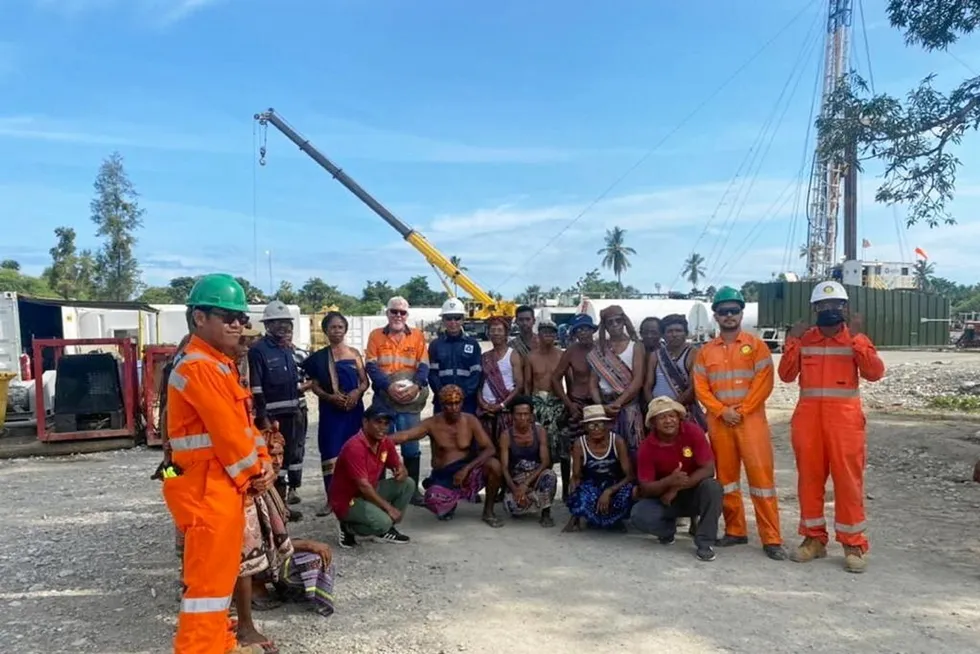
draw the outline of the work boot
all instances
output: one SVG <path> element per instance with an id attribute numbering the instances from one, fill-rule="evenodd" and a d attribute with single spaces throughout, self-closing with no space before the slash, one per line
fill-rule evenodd
<path id="1" fill-rule="evenodd" d="M 866 570 L 867 562 L 864 552 L 859 547 L 853 546 L 844 546 L 845 557 L 844 568 L 847 572 L 854 573 L 862 573 Z"/>
<path id="2" fill-rule="evenodd" d="M 717 546 L 722 547 L 729 547 L 739 545 L 744 545 L 748 543 L 748 536 L 737 536 L 726 534 L 716 542 Z"/>
<path id="3" fill-rule="evenodd" d="M 808 536 L 790 555 L 791 560 L 798 563 L 806 563 L 816 559 L 827 557 L 826 545 L 817 539 Z"/>
<path id="4" fill-rule="evenodd" d="M 414 481 L 414 491 L 410 503 L 414 506 L 420 507 L 424 505 L 424 496 L 419 492 L 420 468 L 421 457 L 405 458 L 405 466 L 409 476 Z"/>
<path id="5" fill-rule="evenodd" d="M 287 503 L 291 505 L 295 505 L 301 503 L 301 499 L 298 494 L 296 488 L 289 488 L 287 494 Z"/>
<path id="6" fill-rule="evenodd" d="M 778 561 L 783 561 L 787 558 L 787 554 L 782 545 L 776 544 L 772 544 L 768 545 L 764 545 L 764 551 L 768 558 Z"/>

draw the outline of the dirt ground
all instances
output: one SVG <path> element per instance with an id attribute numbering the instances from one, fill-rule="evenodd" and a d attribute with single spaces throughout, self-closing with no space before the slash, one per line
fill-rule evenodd
<path id="1" fill-rule="evenodd" d="M 980 423 L 873 415 L 869 421 L 868 508 L 872 549 L 869 572 L 860 576 L 843 573 L 840 547 L 833 545 L 830 558 L 805 566 L 766 560 L 754 532 L 750 546 L 718 551 L 718 560 L 707 564 L 695 561 L 690 539 L 683 535 L 669 548 L 636 534 L 565 534 L 540 528 L 534 519 L 507 520 L 503 529 L 492 530 L 479 521 L 480 506 L 464 505 L 453 523 L 439 523 L 423 510 L 410 509 L 402 528 L 413 540 L 406 546 L 366 543 L 351 552 L 335 548 L 337 615 L 325 620 L 295 606 L 257 615 L 260 628 L 276 640 L 284 654 L 326 653 L 448 654 L 452 652 L 530 654 L 550 650 L 571 654 L 626 651 L 691 653 L 750 652 L 801 652 L 966 653 L 980 650 L 980 486 L 969 481 L 974 460 L 980 459 Z M 121 654 L 168 652 L 177 606 L 173 530 L 156 483 L 149 480 L 160 453 L 138 449 L 67 457 L 0 461 L 0 526 L 0 640 L 11 653 L 87 652 Z M 771 410 L 784 537 L 789 546 L 798 542 L 794 467 L 784 410 Z M 302 507 L 307 519 L 295 526 L 294 535 L 336 544 L 336 520 L 312 516 L 321 499 L 315 436 L 310 436 Z M 554 510 L 560 527 L 568 515 L 560 505 Z M 776 391 L 791 399 L 791 388 Z"/>

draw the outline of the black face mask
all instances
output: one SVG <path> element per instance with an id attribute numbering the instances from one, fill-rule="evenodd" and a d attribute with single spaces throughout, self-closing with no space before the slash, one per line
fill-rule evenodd
<path id="1" fill-rule="evenodd" d="M 817 314 L 816 325 L 822 327 L 833 327 L 843 323 L 845 320 L 844 312 L 840 309 L 829 309 L 816 312 Z"/>

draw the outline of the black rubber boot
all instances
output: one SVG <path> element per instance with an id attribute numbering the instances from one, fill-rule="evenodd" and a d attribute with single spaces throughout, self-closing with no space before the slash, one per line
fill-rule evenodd
<path id="1" fill-rule="evenodd" d="M 408 472 L 409 477 L 415 482 L 415 489 L 410 503 L 415 506 L 424 506 L 423 497 L 419 490 L 420 474 L 420 467 L 421 457 L 405 458 L 405 466 Z"/>

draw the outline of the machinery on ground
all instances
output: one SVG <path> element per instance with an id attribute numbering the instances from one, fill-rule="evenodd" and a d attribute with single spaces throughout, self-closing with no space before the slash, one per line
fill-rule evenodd
<path id="1" fill-rule="evenodd" d="M 430 243 L 422 234 L 408 226 L 400 220 L 284 121 L 272 108 L 253 117 L 262 126 L 272 125 L 336 179 L 395 230 L 426 259 L 436 272 L 450 296 L 455 297 L 454 287 L 460 287 L 473 298 L 466 302 L 468 319 L 482 321 L 494 316 L 514 317 L 516 306 L 514 302 L 496 299 L 471 279 Z M 260 149 L 260 164 L 264 166 L 266 150 L 264 144 Z"/>

